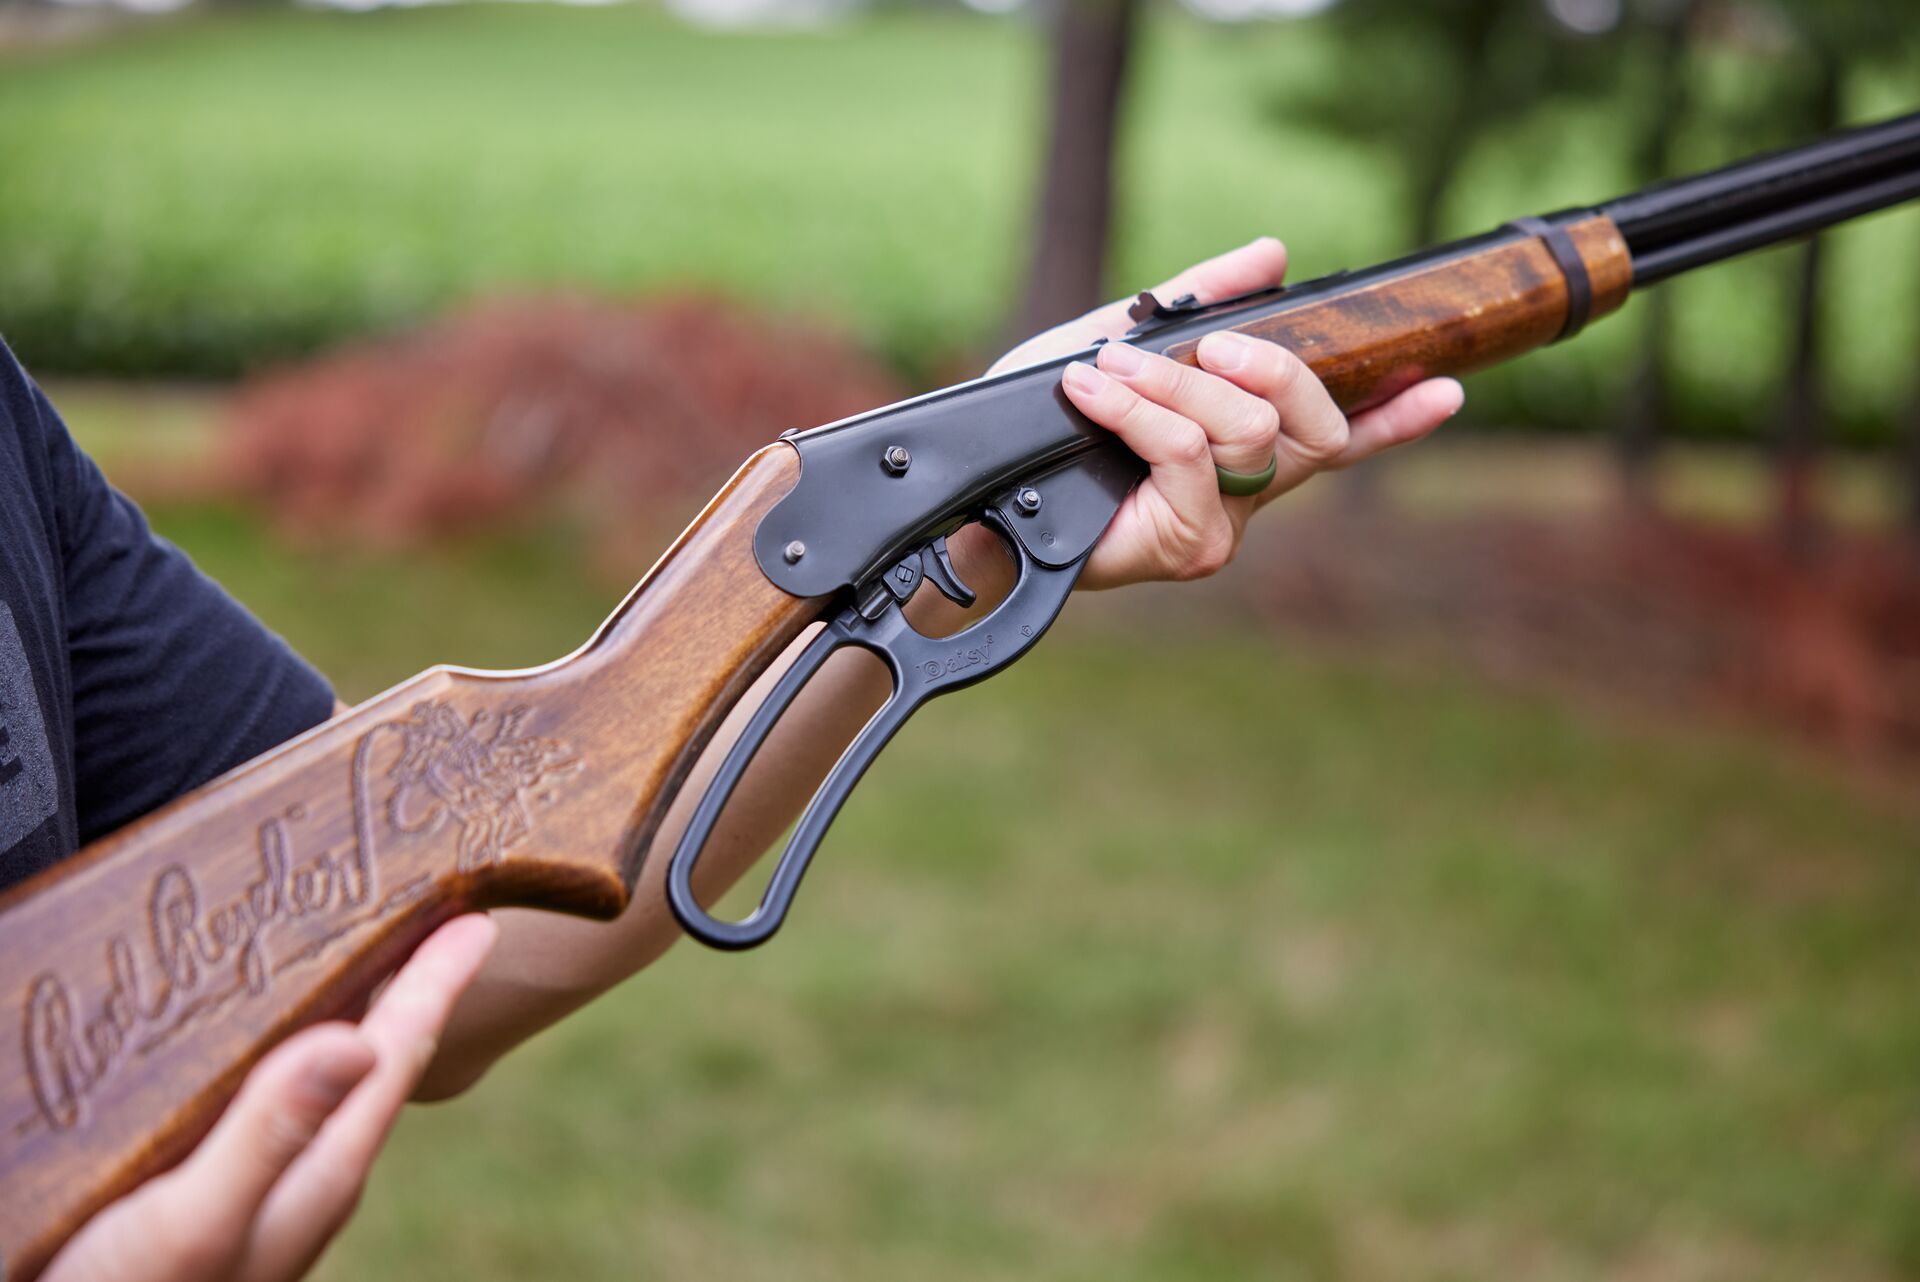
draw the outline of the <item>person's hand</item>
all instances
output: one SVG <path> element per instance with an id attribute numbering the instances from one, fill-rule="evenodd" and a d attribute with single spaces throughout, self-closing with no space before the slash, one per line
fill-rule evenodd
<path id="1" fill-rule="evenodd" d="M 1198 347 L 1199 369 L 1112 340 L 1100 348 L 1096 366 L 1075 362 L 1064 371 L 1063 391 L 1088 418 L 1118 435 L 1150 467 L 1150 475 L 1128 496 L 1090 558 L 1080 584 L 1099 588 L 1153 579 L 1189 579 L 1214 574 L 1233 558 L 1252 512 L 1321 471 L 1345 467 L 1427 434 L 1460 409 L 1464 392 L 1454 379 L 1429 379 L 1348 420 L 1307 365 L 1277 344 L 1223 333 L 1208 336 Z M 1191 293 L 1203 304 L 1281 283 L 1287 255 L 1279 240 L 1265 238 L 1185 270 L 1153 291 L 1162 301 Z M 1117 340 L 1132 326 L 1124 299 L 1030 339 L 1000 359 L 993 372 L 1077 351 L 1102 338 Z M 1272 484 L 1258 497 L 1231 498 L 1220 495 L 1215 467 L 1257 474 L 1278 456 L 1278 472 Z"/>
<path id="2" fill-rule="evenodd" d="M 218 1123 L 182 1165 L 152 1180 L 93 1218 L 57 1255 L 43 1276 L 44 1282 L 271 1282 L 300 1277 L 310 1268 L 356 1207 L 369 1168 L 433 1053 L 456 997 L 466 988 L 493 944 L 496 928 L 485 915 L 468 915 L 449 922 L 428 938 L 390 982 L 358 1026 L 334 1023 L 303 1030 L 258 1062 Z"/>

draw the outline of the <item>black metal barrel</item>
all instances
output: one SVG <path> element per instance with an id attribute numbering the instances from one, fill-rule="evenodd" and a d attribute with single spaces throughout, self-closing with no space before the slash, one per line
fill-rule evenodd
<path id="1" fill-rule="evenodd" d="M 1821 229 L 1834 223 L 1920 196 L 1920 111 L 1905 116 L 1844 131 L 1800 147 L 1783 150 L 1692 177 L 1665 182 L 1600 206 L 1619 228 L 1633 256 L 1635 285 L 1650 283 L 1690 268 Z"/>

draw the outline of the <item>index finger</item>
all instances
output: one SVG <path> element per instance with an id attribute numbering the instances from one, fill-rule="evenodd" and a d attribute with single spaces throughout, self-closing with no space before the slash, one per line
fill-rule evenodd
<path id="1" fill-rule="evenodd" d="M 300 1157 L 268 1198 L 256 1230 L 244 1280 L 299 1277 L 310 1266 L 352 1212 L 369 1169 L 429 1060 L 456 1001 L 477 973 L 498 934 L 495 924 L 484 914 L 470 914 L 444 924 L 418 948 L 377 999 L 357 1030 L 378 1055 L 374 1069 L 323 1128 L 316 1142 Z"/>
<path id="2" fill-rule="evenodd" d="M 384 990 L 358 1028 L 361 1034 L 374 1048 L 379 1059 L 374 1070 L 326 1128 L 310 1156 L 317 1159 L 342 1158 L 355 1167 L 368 1165 L 418 1078 L 426 1068 L 456 1000 L 477 973 L 497 934 L 495 923 L 483 914 L 470 914 L 444 924 L 421 945 Z"/>

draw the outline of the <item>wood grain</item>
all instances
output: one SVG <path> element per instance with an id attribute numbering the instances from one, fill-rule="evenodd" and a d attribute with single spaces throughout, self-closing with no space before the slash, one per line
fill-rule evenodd
<path id="1" fill-rule="evenodd" d="M 1407 271 L 1233 328 L 1287 347 L 1316 372 L 1343 410 L 1354 411 L 1377 404 L 1426 377 L 1470 373 L 1547 344 L 1557 336 L 1567 315 L 1567 281 L 1549 251 L 1537 238 L 1515 238 L 1479 252 L 1434 260 Z M 1629 249 L 1610 219 L 1596 215 L 1569 225 L 1568 231 L 1587 268 L 1593 291 L 1591 320 L 1618 309 L 1631 291 L 1632 273 Z M 1168 348 L 1167 356 L 1194 365 L 1197 342 L 1189 341 Z"/>
<path id="2" fill-rule="evenodd" d="M 607 918 L 624 908 L 646 842 L 718 720 L 765 665 L 825 606 L 771 586 L 752 559 L 752 535 L 761 515 L 798 477 L 797 454 L 783 443 L 757 453 L 581 651 L 548 667 L 510 674 L 434 668 L 112 836 L 0 899 L 0 973 L 13 985 L 18 1034 L 0 1057 L 0 1243 L 8 1278 L 31 1278 L 70 1234 L 101 1206 L 181 1156 L 203 1134 L 252 1064 L 282 1037 L 310 1022 L 347 1012 L 436 925 L 466 908 L 524 904 Z"/>

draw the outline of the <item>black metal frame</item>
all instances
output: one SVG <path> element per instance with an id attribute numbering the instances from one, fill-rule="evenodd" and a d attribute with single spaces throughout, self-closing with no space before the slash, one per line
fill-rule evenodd
<path id="1" fill-rule="evenodd" d="M 1652 283 L 1682 271 L 1810 233 L 1844 220 L 1920 196 L 1920 111 L 1889 120 L 1844 131 L 1806 145 L 1774 152 L 1695 176 L 1664 182 L 1597 207 L 1617 224 L 1633 256 L 1635 285 Z"/>

